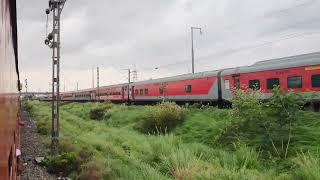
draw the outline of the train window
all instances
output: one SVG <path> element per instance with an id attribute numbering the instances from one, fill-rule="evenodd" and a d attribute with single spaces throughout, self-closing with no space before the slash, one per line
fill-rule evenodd
<path id="1" fill-rule="evenodd" d="M 230 81 L 228 80 L 224 80 L 225 89 L 228 90 L 230 89 Z"/>
<path id="2" fill-rule="evenodd" d="M 143 95 L 143 89 L 140 89 L 140 95 Z"/>
<path id="3" fill-rule="evenodd" d="M 190 85 L 186 85 L 185 88 L 185 92 L 190 93 L 192 90 L 192 86 Z"/>
<path id="4" fill-rule="evenodd" d="M 295 76 L 293 77 L 288 77 L 287 81 L 288 87 L 289 88 L 293 88 L 291 89 L 298 88 L 302 88 L 302 77 L 300 76 Z"/>
<path id="5" fill-rule="evenodd" d="M 271 79 L 267 79 L 267 89 L 269 89 L 269 90 L 274 88 L 274 86 L 276 86 L 280 85 L 280 83 L 279 78 L 269 78 Z"/>
<path id="6" fill-rule="evenodd" d="M 135 90 L 135 95 L 138 95 L 138 89 Z"/>
<path id="7" fill-rule="evenodd" d="M 314 75 L 311 77 L 312 83 L 312 87 L 320 87 L 320 74 L 318 75 Z"/>
<path id="8" fill-rule="evenodd" d="M 162 85 L 159 89 L 159 93 L 162 94 L 164 93 L 164 87 Z"/>
<path id="9" fill-rule="evenodd" d="M 144 89 L 145 96 L 146 95 L 148 94 L 148 89 Z"/>
<path id="10" fill-rule="evenodd" d="M 235 82 L 235 87 L 236 89 L 240 89 L 240 79 L 236 79 Z"/>
<path id="11" fill-rule="evenodd" d="M 258 80 L 249 80 L 249 88 L 256 90 L 260 89 L 260 81 Z"/>

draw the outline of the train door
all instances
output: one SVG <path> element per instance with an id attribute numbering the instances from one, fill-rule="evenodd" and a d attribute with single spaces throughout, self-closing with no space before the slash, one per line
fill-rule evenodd
<path id="1" fill-rule="evenodd" d="M 232 76 L 233 78 L 233 85 L 235 89 L 240 89 L 241 84 L 240 83 L 240 74 L 236 74 Z"/>
<path id="2" fill-rule="evenodd" d="M 95 99 L 95 91 L 92 91 L 91 94 L 91 101 L 94 101 Z"/>
<path id="3" fill-rule="evenodd" d="M 125 96 L 125 87 L 122 87 L 121 90 L 121 100 L 124 100 Z"/>
<path id="4" fill-rule="evenodd" d="M 132 86 L 130 87 L 129 96 L 131 100 L 134 100 L 135 99 L 134 95 L 135 96 L 134 90 L 135 90 L 134 86 Z"/>

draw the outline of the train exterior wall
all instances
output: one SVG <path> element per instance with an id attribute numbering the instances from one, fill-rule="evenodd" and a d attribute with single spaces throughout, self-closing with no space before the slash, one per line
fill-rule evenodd
<path id="1" fill-rule="evenodd" d="M 19 126 L 17 122 L 19 115 L 19 100 L 17 84 L 18 80 L 18 75 L 16 67 L 16 39 L 14 34 L 16 25 L 15 6 L 15 0 L 0 0 L 0 179 L 2 180 L 13 179 L 17 179 L 17 166 L 16 149 L 20 149 L 19 136 Z"/>
<path id="2" fill-rule="evenodd" d="M 157 101 L 165 99 L 176 101 L 217 101 L 217 80 L 216 76 L 208 76 L 208 77 L 180 80 L 166 82 L 145 84 L 141 84 L 134 86 L 134 101 Z M 189 91 L 186 89 L 190 88 Z"/>
<path id="3" fill-rule="evenodd" d="M 193 74 L 187 74 L 176 76 L 137 82 L 128 84 L 120 84 L 101 87 L 98 89 L 90 89 L 73 92 L 74 96 L 74 100 L 85 100 L 116 101 L 125 102 L 129 101 L 134 102 L 141 102 L 160 101 L 164 99 L 173 101 L 192 102 L 217 102 L 230 101 L 232 98 L 232 90 L 238 87 L 250 87 L 249 82 L 253 80 L 259 81 L 259 88 L 262 93 L 262 99 L 269 98 L 272 94 L 272 88 L 267 88 L 267 80 L 271 78 L 275 78 L 279 81 L 279 85 L 286 91 L 290 90 L 301 93 L 310 92 L 315 92 L 316 95 L 314 100 L 319 101 L 320 97 L 320 87 L 316 86 L 312 86 L 311 76 L 317 76 L 318 82 L 320 77 L 320 52 L 275 59 L 258 62 L 250 66 L 226 69 L 218 71 L 210 71 Z M 292 88 L 288 87 L 288 77 L 301 77 L 301 87 L 297 88 Z"/>
<path id="4" fill-rule="evenodd" d="M 96 95 L 99 100 L 108 101 L 121 101 L 125 100 L 123 99 L 124 97 L 123 86 L 119 85 L 120 86 L 107 87 L 103 87 L 99 88 L 99 94 L 96 90 Z"/>
<path id="5" fill-rule="evenodd" d="M 267 79 L 275 78 L 279 78 L 279 84 L 284 91 L 291 91 L 303 93 L 304 92 L 314 92 L 316 95 L 314 100 L 320 100 L 320 87 L 312 87 L 312 76 L 316 75 L 320 75 L 320 61 L 319 64 L 310 65 L 297 67 L 284 68 L 280 69 L 267 70 L 255 72 L 239 73 L 223 76 L 222 78 L 223 86 L 222 84 L 223 92 L 223 98 L 229 101 L 232 97 L 232 89 L 235 89 L 237 85 L 236 84 L 237 79 L 239 78 L 240 86 L 248 89 L 250 80 L 259 80 L 260 84 L 260 90 L 263 94 L 263 98 L 267 98 L 271 96 L 272 90 L 267 88 Z M 302 77 L 302 86 L 298 88 L 288 88 L 288 77 Z M 230 86 L 226 88 L 226 84 Z"/>

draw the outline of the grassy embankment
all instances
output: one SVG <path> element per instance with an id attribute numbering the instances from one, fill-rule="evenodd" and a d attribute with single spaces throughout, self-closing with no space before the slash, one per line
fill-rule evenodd
<path id="1" fill-rule="evenodd" d="M 150 135 L 141 132 L 142 124 L 147 114 L 152 114 L 153 109 L 147 106 L 131 106 L 107 104 L 85 103 L 72 103 L 61 105 L 61 133 L 62 151 L 75 152 L 81 164 L 70 176 L 82 179 L 98 179 L 102 177 L 106 179 L 209 179 L 316 179 L 320 177 L 320 161 L 317 151 L 320 145 L 320 114 L 315 113 L 298 111 L 295 115 L 295 121 L 290 124 L 290 131 L 282 129 L 286 124 L 279 126 L 277 122 L 277 115 L 268 116 L 265 124 L 256 122 L 265 120 L 260 112 L 262 107 L 254 102 L 250 102 L 250 97 L 248 103 L 241 102 L 236 110 L 223 110 L 211 107 L 198 108 L 190 107 L 184 109 L 183 121 L 177 123 L 177 127 L 173 128 L 167 133 L 159 133 L 155 135 Z M 38 131 L 45 135 L 50 135 L 50 104 L 44 102 L 30 101 L 32 114 L 38 122 Z M 98 121 L 90 119 L 90 109 L 102 106 L 105 111 L 102 120 Z M 289 143 L 285 136 L 290 133 Z M 248 106 L 250 111 L 241 108 Z M 236 121 L 235 118 L 243 119 Z"/>

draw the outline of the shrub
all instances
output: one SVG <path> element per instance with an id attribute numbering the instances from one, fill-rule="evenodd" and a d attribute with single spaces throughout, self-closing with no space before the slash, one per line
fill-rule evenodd
<path id="1" fill-rule="evenodd" d="M 80 151 L 78 152 L 77 161 L 80 163 L 78 164 L 82 164 L 88 161 L 92 158 L 93 154 L 93 151 L 88 147 L 82 147 Z"/>
<path id="2" fill-rule="evenodd" d="M 189 179 L 209 179 L 213 175 L 215 171 L 211 165 L 207 162 L 201 160 L 201 154 L 200 156 L 196 156 L 192 150 L 184 149 L 185 150 L 179 149 L 181 150 L 172 150 L 171 153 L 166 156 L 162 157 L 162 163 L 161 161 L 162 171 L 178 180 Z"/>
<path id="3" fill-rule="evenodd" d="M 94 120 L 102 120 L 104 118 L 105 108 L 101 107 L 95 107 L 91 109 L 90 112 L 90 118 Z"/>
<path id="4" fill-rule="evenodd" d="M 295 153 L 292 143 L 293 141 L 292 137 L 294 137 L 293 133 L 298 125 L 297 121 L 301 113 L 300 112 L 305 102 L 308 98 L 300 95 L 300 94 L 292 92 L 283 92 L 280 87 L 275 87 L 273 91 L 274 95 L 266 102 L 261 102 L 261 96 L 260 92 L 249 89 L 242 89 L 234 91 L 234 99 L 232 100 L 233 106 L 231 113 L 233 118 L 229 123 L 219 138 L 219 143 L 232 144 L 232 142 L 240 140 L 247 144 L 259 147 L 264 151 L 266 156 L 272 155 L 281 158 L 285 158 L 289 155 Z"/>
<path id="5" fill-rule="evenodd" d="M 102 168 L 103 165 L 99 163 L 91 161 L 84 165 L 83 166 L 80 174 L 78 178 L 80 180 L 96 180 L 107 179 L 111 179 L 111 171 L 110 169 L 106 169 L 108 170 Z"/>
<path id="6" fill-rule="evenodd" d="M 32 106 L 29 102 L 25 100 L 24 102 L 23 100 L 23 109 L 28 112 L 31 112 L 32 110 Z"/>
<path id="7" fill-rule="evenodd" d="M 149 108 L 143 118 L 142 123 L 138 128 L 141 132 L 146 133 L 163 133 L 168 132 L 176 127 L 176 125 L 182 122 L 184 117 L 184 109 L 177 105 L 177 104 L 170 102 L 162 102 L 162 103 L 155 106 L 149 107 Z"/>
<path id="8" fill-rule="evenodd" d="M 69 140 L 64 139 L 62 140 L 61 140 L 59 144 L 59 148 L 62 153 L 71 152 L 76 152 L 78 149 L 78 147 Z"/>
<path id="9" fill-rule="evenodd" d="M 48 170 L 48 172 L 56 174 L 60 174 L 61 172 L 65 177 L 73 171 L 78 169 L 80 165 L 78 163 L 76 159 L 78 158 L 74 152 L 69 152 L 71 153 L 64 153 L 60 155 L 52 157 L 52 158 L 48 160 L 45 164 Z"/>
<path id="10" fill-rule="evenodd" d="M 114 103 L 113 105 L 111 101 L 107 101 L 107 102 L 103 104 L 104 109 L 109 110 L 113 108 L 114 107 Z"/>
<path id="11" fill-rule="evenodd" d="M 49 123 L 48 123 L 45 121 L 38 121 L 37 124 L 37 132 L 42 135 L 48 135 L 50 131 L 50 127 Z"/>

